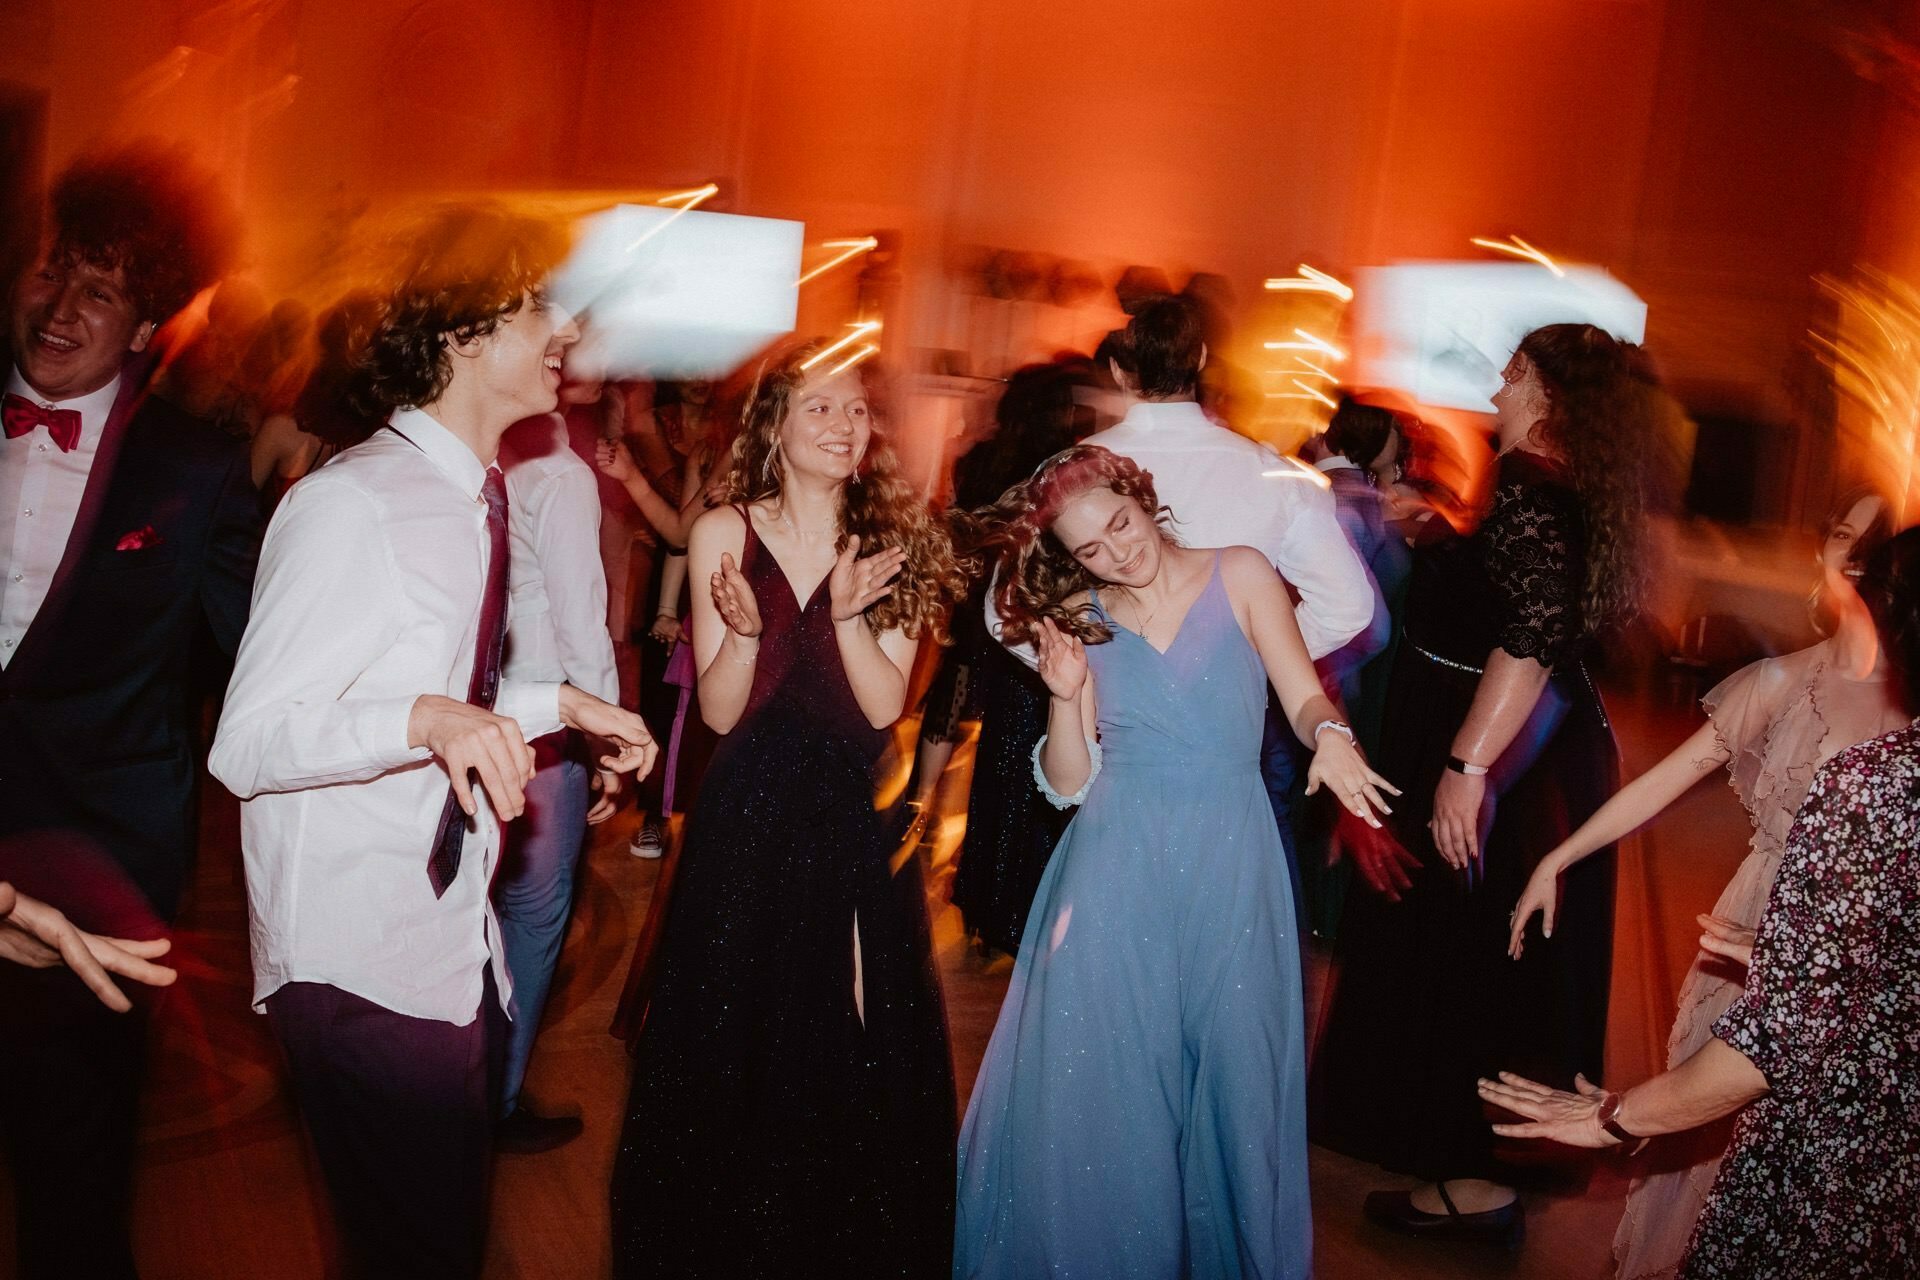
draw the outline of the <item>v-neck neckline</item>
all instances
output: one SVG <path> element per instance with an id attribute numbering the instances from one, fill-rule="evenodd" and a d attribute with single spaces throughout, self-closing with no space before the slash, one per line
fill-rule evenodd
<path id="1" fill-rule="evenodd" d="M 1189 603 L 1166 648 L 1162 649 L 1157 646 L 1141 631 L 1136 631 L 1119 623 L 1117 619 L 1099 598 L 1097 588 L 1094 594 L 1095 601 L 1115 627 L 1139 640 L 1161 658 L 1167 658 L 1179 644 L 1185 634 L 1187 624 L 1202 601 L 1212 589 L 1219 573 L 1220 554 L 1217 549 L 1206 583 Z"/>
<path id="2" fill-rule="evenodd" d="M 819 579 L 804 601 L 795 587 L 792 578 L 770 546 L 754 526 L 751 507 L 742 509 L 750 533 L 759 549 L 773 564 L 799 615 L 804 616 L 810 609 L 831 576 L 831 569 Z"/>

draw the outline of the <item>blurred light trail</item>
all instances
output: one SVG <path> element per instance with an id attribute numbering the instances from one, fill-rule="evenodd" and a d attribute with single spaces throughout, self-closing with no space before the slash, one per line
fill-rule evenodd
<path id="1" fill-rule="evenodd" d="M 879 349 L 876 344 L 866 343 L 860 349 L 837 364 L 830 370 L 827 376 L 834 376 L 878 354 Z"/>
<path id="2" fill-rule="evenodd" d="M 1301 480 L 1306 480 L 1323 488 L 1330 488 L 1331 482 L 1328 476 L 1317 469 L 1302 462 L 1288 455 L 1282 455 L 1281 461 L 1283 465 L 1278 468 L 1266 470 L 1261 473 L 1264 478 L 1275 478 Z"/>
<path id="3" fill-rule="evenodd" d="M 842 264 L 863 253 L 869 252 L 878 247 L 878 239 L 870 236 L 853 240 L 838 240 L 822 242 L 822 247 L 839 248 L 843 251 L 828 261 L 801 275 L 795 285 L 803 285 L 812 279 Z"/>
<path id="4" fill-rule="evenodd" d="M 850 326 L 851 332 L 830 344 L 801 363 L 799 367 L 802 372 L 809 370 L 866 335 L 879 329 L 881 325 L 879 321 L 865 321 Z"/>
<path id="5" fill-rule="evenodd" d="M 658 197 L 653 203 L 664 205 L 685 201 L 682 212 L 692 210 L 705 201 L 718 194 L 720 189 L 716 183 L 709 183 L 699 188 Z"/>
<path id="6" fill-rule="evenodd" d="M 1345 359 L 1346 353 L 1329 342 L 1301 328 L 1296 328 L 1293 332 L 1300 341 L 1265 342 L 1263 347 L 1268 350 L 1299 351 L 1317 351 L 1336 361 Z"/>
<path id="7" fill-rule="evenodd" d="M 1499 241 L 1478 237 L 1470 238 L 1471 244 L 1491 251 L 1534 262 L 1545 267 L 1557 277 L 1564 278 L 1566 273 L 1555 261 L 1544 252 L 1516 235 L 1511 235 L 1508 241 Z"/>
<path id="8" fill-rule="evenodd" d="M 1295 356 L 1296 362 L 1302 369 L 1305 376 L 1311 376 L 1321 378 L 1336 384 L 1340 380 L 1336 375 L 1309 360 L 1303 357 Z M 1293 373 L 1292 369 L 1284 372 Z"/>
<path id="9" fill-rule="evenodd" d="M 1305 264 L 1301 264 L 1295 277 L 1285 278 L 1271 278 L 1265 281 L 1265 289 L 1272 291 L 1288 291 L 1321 293 L 1333 296 L 1344 302 L 1350 302 L 1355 295 L 1352 288 L 1336 278 Z"/>

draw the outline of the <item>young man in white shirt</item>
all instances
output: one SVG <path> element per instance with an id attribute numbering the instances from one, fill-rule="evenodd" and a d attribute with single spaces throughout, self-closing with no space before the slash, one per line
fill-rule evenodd
<path id="1" fill-rule="evenodd" d="M 511 611 L 503 675 L 511 681 L 567 682 L 608 702 L 620 701 L 614 648 L 607 624 L 608 582 L 599 552 L 602 517 L 597 473 L 571 448 L 566 420 L 558 413 L 523 420 L 506 434 L 501 453 L 509 499 Z M 575 872 L 588 826 L 611 816 L 622 785 L 618 773 L 600 773 L 600 801 L 590 807 L 589 755 L 579 733 L 564 731 L 535 740 L 536 773 L 526 788 L 526 811 L 508 832 L 507 851 L 493 891 L 506 958 L 514 986 L 514 1016 L 506 1051 L 496 1144 L 502 1152 L 535 1153 L 554 1148 L 580 1134 L 583 1122 L 574 1116 L 538 1114 L 521 1092 L 570 914 Z"/>
<path id="2" fill-rule="evenodd" d="M 528 741 L 566 726 L 609 743 L 602 766 L 620 772 L 650 769 L 656 748 L 640 717 L 566 684 L 500 680 L 509 581 L 506 483 L 495 462 L 501 436 L 516 420 L 554 410 L 563 352 L 579 335 L 571 319 L 547 302 L 541 284 L 564 246 L 544 225 L 489 209 L 442 210 L 413 240 L 359 359 L 368 399 L 393 411 L 386 428 L 294 486 L 275 513 L 263 550 L 254 599 L 209 767 L 240 798 L 255 974 L 254 995 L 286 1052 L 294 1090 L 327 1180 L 350 1264 L 372 1275 L 476 1276 L 484 1253 L 488 1171 L 509 980 L 488 893 L 504 824 L 520 815 L 534 760 Z"/>

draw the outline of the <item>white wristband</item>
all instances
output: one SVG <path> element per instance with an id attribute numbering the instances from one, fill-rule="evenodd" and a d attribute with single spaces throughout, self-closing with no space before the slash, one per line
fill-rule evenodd
<path id="1" fill-rule="evenodd" d="M 1311 737 L 1317 750 L 1320 734 L 1330 729 L 1343 735 L 1351 745 L 1355 740 L 1354 733 L 1350 725 L 1345 722 L 1335 719 L 1328 719 L 1320 722 L 1315 726 Z"/>
<path id="2" fill-rule="evenodd" d="M 1068 809 L 1084 802 L 1095 779 L 1100 771 L 1102 760 L 1102 750 L 1098 741 L 1092 738 L 1085 739 L 1089 755 L 1090 765 L 1088 776 L 1079 789 L 1071 795 L 1064 795 L 1055 789 L 1048 780 L 1041 762 L 1041 757 L 1048 738 L 1044 734 L 1033 750 L 1033 772 L 1038 787 L 1047 800 L 1057 809 Z"/>

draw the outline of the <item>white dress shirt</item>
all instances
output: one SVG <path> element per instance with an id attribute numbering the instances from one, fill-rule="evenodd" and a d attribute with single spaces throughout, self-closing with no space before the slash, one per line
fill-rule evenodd
<path id="1" fill-rule="evenodd" d="M 501 458 L 509 500 L 511 610 L 503 677 L 509 680 L 568 683 L 609 703 L 619 703 L 618 675 L 607 620 L 607 580 L 600 553 L 601 508 L 597 475 L 571 448 L 564 419 L 555 413 L 518 424 L 503 441 Z"/>
<path id="2" fill-rule="evenodd" d="M 53 403 L 40 397 L 14 368 L 5 390 L 51 408 L 77 410 L 81 416 L 80 438 L 72 452 L 62 452 L 44 427 L 10 439 L 0 436 L 0 573 L 0 666 L 7 665 L 44 602 L 65 552 L 102 438 L 120 386 L 119 376 L 89 395 Z"/>
<path id="3" fill-rule="evenodd" d="M 407 741 L 411 706 L 424 693 L 466 700 L 490 555 L 482 488 L 487 470 L 471 450 L 424 411 L 401 410 L 385 429 L 294 485 L 274 514 L 261 555 L 251 609 L 209 763 L 210 771 L 240 798 L 257 1007 L 287 981 L 327 983 L 404 1014 L 466 1025 L 477 1015 L 489 958 L 503 1008 L 512 990 L 487 892 L 501 848 L 499 824 L 484 799 L 466 838 L 459 872 L 442 898 L 434 897 L 426 866 L 450 783 L 444 765 Z M 502 681 L 495 711 L 517 720 L 528 739 L 559 729 L 558 684 Z"/>
<path id="4" fill-rule="evenodd" d="M 1319 478 L 1296 462 L 1212 422 L 1194 401 L 1136 402 L 1120 423 L 1085 440 L 1131 459 L 1151 474 L 1159 502 L 1170 509 L 1173 531 L 1185 546 L 1207 548 L 1246 545 L 1262 551 L 1301 596 L 1295 614 L 1308 651 L 1315 660 L 1337 649 L 1368 626 L 1373 616 L 1374 593 L 1369 576 L 1338 525 L 1334 500 Z M 987 621 L 993 635 L 1000 632 L 991 590 L 987 597 Z M 1031 664 L 1030 651 L 1012 650 Z"/>

